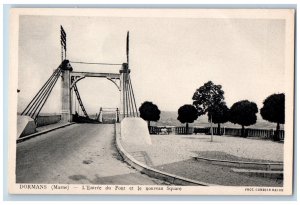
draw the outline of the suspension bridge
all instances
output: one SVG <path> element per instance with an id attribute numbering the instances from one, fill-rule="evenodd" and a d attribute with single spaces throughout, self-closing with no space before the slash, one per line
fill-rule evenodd
<path id="1" fill-rule="evenodd" d="M 35 132 L 37 121 L 43 108 L 52 92 L 55 85 L 60 81 L 61 85 L 61 114 L 60 123 L 73 123 L 72 125 L 46 133 L 37 137 L 22 142 L 17 144 L 16 175 L 16 183 L 62 183 L 125 184 L 155 184 L 159 183 L 157 180 L 143 175 L 138 172 L 119 160 L 121 158 L 114 145 L 115 123 L 119 123 L 126 118 L 137 118 L 139 115 L 137 108 L 132 82 L 130 76 L 131 71 L 129 65 L 129 32 L 127 32 L 126 45 L 126 51 L 127 61 L 121 64 L 113 63 L 78 62 L 67 59 L 67 34 L 61 25 L 60 29 L 61 39 L 61 62 L 49 78 L 37 92 L 33 98 L 18 117 L 18 139 L 26 138 L 27 135 Z M 120 95 L 119 102 L 119 107 L 113 108 L 107 108 L 101 107 L 98 114 L 93 117 L 84 106 L 77 84 L 81 80 L 90 78 L 103 78 L 114 84 Z M 118 72 L 80 72 L 73 69 L 74 64 L 87 64 L 119 66 Z M 110 115 L 110 119 L 105 118 Z"/>
<path id="2" fill-rule="evenodd" d="M 89 121 L 92 121 L 96 119 L 91 119 L 82 101 L 77 85 L 78 81 L 88 78 L 104 78 L 113 83 L 120 93 L 120 101 L 119 108 L 115 108 L 116 116 L 116 122 L 120 122 L 124 117 L 138 117 L 138 112 L 132 84 L 130 76 L 129 61 L 129 32 L 127 32 L 126 45 L 126 52 L 127 62 L 122 64 L 112 63 L 79 62 L 71 61 L 67 59 L 67 36 L 62 26 L 61 27 L 61 59 L 62 61 L 49 78 L 40 89 L 22 112 L 20 118 L 23 116 L 29 116 L 35 123 L 54 87 L 60 78 L 61 80 L 61 122 L 69 122 L 78 121 L 78 119 Z M 82 64 L 87 65 L 91 64 L 98 65 L 120 66 L 119 72 L 103 73 L 105 72 L 87 72 L 89 71 L 82 72 L 74 71 L 72 64 Z M 78 118 L 78 113 L 83 112 L 84 118 Z M 101 116 L 103 109 L 100 109 L 98 116 Z M 99 122 L 99 117 L 95 120 Z M 72 96 L 76 96 L 75 100 Z M 77 102 L 79 106 L 75 106 Z M 80 110 L 76 108 L 80 106 Z M 27 128 L 23 125 L 23 129 Z M 20 133 L 21 136 L 23 130 Z"/>

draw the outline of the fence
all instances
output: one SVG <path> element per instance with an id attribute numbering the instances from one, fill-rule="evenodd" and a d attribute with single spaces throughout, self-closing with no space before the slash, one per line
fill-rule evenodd
<path id="1" fill-rule="evenodd" d="M 275 131 L 271 129 L 270 130 L 264 129 L 260 129 L 246 128 L 245 131 L 245 136 L 248 137 L 256 137 L 266 139 L 271 139 L 273 135 L 274 137 Z M 186 134 L 186 128 L 187 127 L 160 127 L 150 126 L 150 134 L 158 134 L 165 133 L 161 130 L 163 129 L 167 129 L 168 134 L 172 133 L 175 134 Z M 241 136 L 241 128 L 226 128 L 222 127 L 221 129 L 220 127 L 220 133 L 221 135 L 240 136 Z M 210 129 L 209 127 L 201 128 L 193 127 L 189 127 L 188 133 L 187 134 L 199 134 L 197 133 L 204 134 L 210 134 Z M 284 141 L 284 130 L 280 130 L 279 133 L 279 138 Z M 213 134 L 215 135 L 219 134 L 218 132 L 218 128 L 217 127 L 213 127 Z"/>
<path id="2" fill-rule="evenodd" d="M 50 115 L 48 116 L 38 116 L 36 120 L 37 127 L 53 124 L 54 124 L 60 121 L 61 119 L 61 115 Z"/>
<path id="3" fill-rule="evenodd" d="M 150 126 L 150 129 L 149 130 L 150 134 L 168 134 L 172 133 L 179 134 L 186 134 L 186 127 L 162 127 Z M 194 133 L 194 129 L 193 127 L 189 127 L 187 135 L 188 134 L 192 134 Z"/>
<path id="4" fill-rule="evenodd" d="M 151 133 L 149 134 L 157 134 L 166 133 L 162 131 L 162 129 L 166 129 L 166 130 L 168 134 L 170 133 L 174 133 L 175 131 L 175 127 L 162 127 L 150 126 L 149 132 Z"/>
<path id="5" fill-rule="evenodd" d="M 246 130 L 245 128 L 245 133 L 244 133 L 246 137 L 257 137 L 261 138 L 268 139 L 272 138 L 273 135 L 274 137 L 275 131 L 271 129 L 270 130 L 264 129 L 259 129 L 247 128 Z M 222 128 L 221 130 L 221 134 L 223 135 L 240 136 L 241 136 L 241 129 L 237 128 Z M 284 130 L 279 130 L 279 138 L 282 140 L 284 140 Z M 213 128 L 213 133 L 216 134 L 218 133 L 216 127 Z"/>
<path id="6" fill-rule="evenodd" d="M 175 127 L 175 134 L 186 134 L 186 127 Z M 187 134 L 193 134 L 194 132 L 194 128 L 193 127 L 189 127 L 188 130 Z"/>

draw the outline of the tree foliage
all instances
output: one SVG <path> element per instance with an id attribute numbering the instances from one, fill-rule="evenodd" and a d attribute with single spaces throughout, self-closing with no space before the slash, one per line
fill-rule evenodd
<path id="1" fill-rule="evenodd" d="M 186 134 L 188 131 L 188 123 L 193 123 L 198 117 L 198 113 L 196 108 L 192 105 L 187 104 L 182 106 L 178 109 L 178 117 L 177 119 L 182 123 L 186 123 Z"/>
<path id="2" fill-rule="evenodd" d="M 217 124 L 221 123 L 225 123 L 228 122 L 229 118 L 229 109 L 226 104 L 225 102 L 221 102 L 218 104 L 216 104 L 211 107 L 208 112 L 209 121 L 210 121 L 212 116 L 212 122 Z"/>
<path id="3" fill-rule="evenodd" d="M 160 113 L 161 113 L 157 106 L 151 102 L 147 101 L 146 101 L 139 107 L 140 117 L 146 121 L 148 121 L 148 125 L 150 125 L 150 121 L 158 121 L 160 118 Z"/>
<path id="4" fill-rule="evenodd" d="M 273 139 L 276 141 L 278 141 L 280 140 L 279 135 L 280 124 L 284 124 L 285 122 L 285 94 L 283 93 L 279 93 L 281 94 L 275 94 L 271 95 L 265 99 L 263 103 L 263 107 L 261 108 L 260 113 L 263 119 L 264 119 L 271 122 L 277 123 L 275 134 Z"/>
<path id="5" fill-rule="evenodd" d="M 263 103 L 263 107 L 260 109 L 260 113 L 263 119 L 268 120 L 266 121 L 282 124 L 286 123 L 285 122 L 285 94 L 283 93 L 279 94 L 275 94 L 271 95 L 265 99 Z"/>
<path id="6" fill-rule="evenodd" d="M 230 121 L 235 124 L 238 124 L 244 126 L 249 126 L 255 124 L 257 119 L 256 114 L 257 112 L 258 114 L 258 109 L 256 104 L 247 100 L 244 100 L 234 103 L 230 109 Z"/>
<path id="7" fill-rule="evenodd" d="M 223 101 L 218 104 L 213 105 L 209 110 L 208 113 L 208 119 L 214 123 L 218 124 L 217 134 L 220 135 L 221 135 L 221 123 L 225 123 L 229 121 L 229 109 L 224 101 Z"/>
<path id="8" fill-rule="evenodd" d="M 207 113 L 214 105 L 219 104 L 224 100 L 224 92 L 221 85 L 216 85 L 211 81 L 209 81 L 196 90 L 192 98 L 193 100 L 193 105 L 197 108 L 199 116 Z"/>
<path id="9" fill-rule="evenodd" d="M 182 123 L 193 123 L 198 117 L 197 110 L 193 105 L 189 105 L 188 104 L 181 106 L 178 110 L 178 117 L 177 119 Z"/>
<path id="10" fill-rule="evenodd" d="M 242 126 L 242 136 L 244 136 L 244 126 L 249 126 L 255 124 L 257 119 L 256 113 L 258 113 L 258 109 L 256 103 L 248 101 L 249 100 L 244 100 L 234 103 L 230 109 L 230 122 L 235 123 L 233 124 L 238 124 Z"/>
<path id="11" fill-rule="evenodd" d="M 221 103 L 224 99 L 224 92 L 221 85 L 216 85 L 211 81 L 209 81 L 196 90 L 193 96 L 193 105 L 197 108 L 198 114 L 199 116 L 205 114 L 211 110 L 212 112 L 212 108 L 216 105 Z M 213 141 L 213 133 L 212 122 L 210 119 L 210 124 L 211 124 L 210 128 L 211 136 L 211 141 Z M 212 113 L 213 112 L 209 113 L 212 114 Z"/>

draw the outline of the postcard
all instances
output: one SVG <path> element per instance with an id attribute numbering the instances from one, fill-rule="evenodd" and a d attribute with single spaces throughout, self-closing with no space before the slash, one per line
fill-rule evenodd
<path id="1" fill-rule="evenodd" d="M 9 53 L 9 194 L 98 194 L 137 195 L 289 195 L 293 194 L 294 92 L 294 50 L 295 38 L 294 9 L 123 9 L 14 8 L 10 10 Z"/>

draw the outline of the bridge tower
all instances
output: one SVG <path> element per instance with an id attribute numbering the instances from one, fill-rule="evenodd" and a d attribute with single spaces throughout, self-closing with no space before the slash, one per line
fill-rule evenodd
<path id="1" fill-rule="evenodd" d="M 61 118 L 62 122 L 71 122 L 72 120 L 72 109 L 71 104 L 72 106 L 71 99 L 71 88 L 70 90 L 71 84 L 70 73 L 71 73 L 73 69 L 70 64 L 68 60 L 64 60 L 61 67 L 62 72 L 61 77 L 61 88 L 62 92 L 61 95 L 61 99 L 62 111 L 61 109 L 62 114 Z"/>
<path id="2" fill-rule="evenodd" d="M 129 112 L 126 112 L 127 107 L 126 106 L 127 102 L 126 101 L 126 86 L 128 82 L 128 78 L 130 71 L 130 70 L 127 63 L 123 63 L 121 68 L 119 72 L 120 72 L 120 121 L 126 117 L 126 114 Z"/>

